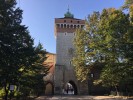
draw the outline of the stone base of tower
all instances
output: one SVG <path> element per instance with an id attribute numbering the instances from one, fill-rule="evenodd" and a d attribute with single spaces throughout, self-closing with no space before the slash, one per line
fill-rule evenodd
<path id="1" fill-rule="evenodd" d="M 54 79 L 54 95 L 59 95 L 66 94 L 66 92 L 67 88 L 66 88 L 68 83 L 72 85 L 74 93 L 74 95 L 87 95 L 88 93 L 88 82 L 86 81 L 83 82 L 77 81 L 76 77 L 73 71 L 74 70 L 69 70 L 63 65 L 56 64 L 55 68 Z"/>
<path id="2" fill-rule="evenodd" d="M 62 91 L 62 87 L 55 87 L 54 90 L 54 95 L 62 95 L 63 94 Z"/>
<path id="3" fill-rule="evenodd" d="M 77 86 L 77 90 L 74 92 L 77 92 L 73 95 L 88 95 L 88 83 L 86 82 L 78 82 Z M 63 84 L 60 86 L 55 86 L 54 89 L 54 95 L 62 95 L 63 93 Z"/>
<path id="4" fill-rule="evenodd" d="M 61 65 L 56 64 L 55 67 L 54 80 L 54 95 L 61 95 L 62 93 L 63 86 L 64 82 L 63 83 L 64 79 L 64 67 L 65 66 Z"/>

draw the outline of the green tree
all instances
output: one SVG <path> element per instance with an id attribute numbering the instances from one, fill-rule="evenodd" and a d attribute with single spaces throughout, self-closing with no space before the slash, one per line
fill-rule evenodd
<path id="1" fill-rule="evenodd" d="M 46 65 L 43 63 L 46 59 L 46 52 L 47 54 L 46 49 L 45 51 L 40 43 L 39 43 L 37 47 L 35 49 L 35 55 L 33 56 L 35 60 L 32 64 L 29 70 L 28 68 L 23 74 L 20 80 L 20 91 L 23 97 L 25 97 L 29 95 L 34 95 L 38 96 L 44 92 L 44 85 L 43 76 L 47 75 L 47 74 L 49 70 L 48 66 L 47 68 Z"/>
<path id="2" fill-rule="evenodd" d="M 35 78 L 36 77 L 42 77 L 36 75 L 41 74 L 37 71 L 39 71 L 41 65 L 38 64 L 42 64 L 42 60 L 44 60 L 42 56 L 45 58 L 45 51 L 42 50 L 41 46 L 36 48 L 33 46 L 34 42 L 30 35 L 26 26 L 21 24 L 22 20 L 22 11 L 20 8 L 16 8 L 16 0 L 0 0 L 0 74 L 0 86 L 4 88 L 5 94 L 5 98 L 3 99 L 7 100 L 9 92 L 10 85 L 17 85 L 17 86 L 21 84 L 21 85 L 26 86 L 28 82 L 20 83 L 23 79 L 24 75 L 30 74 L 34 73 L 33 74 L 35 79 L 36 80 L 40 78 Z M 29 78 L 28 76 L 24 78 Z M 34 80 L 30 81 L 31 82 Z"/>
<path id="3" fill-rule="evenodd" d="M 100 76 L 99 80 L 95 81 L 96 85 L 102 83 L 103 86 L 113 86 L 117 89 L 118 86 L 123 82 L 129 82 L 129 80 L 132 80 L 133 76 L 132 54 L 133 49 L 132 45 L 133 41 L 132 34 L 133 29 L 132 22 L 132 6 L 130 6 L 130 15 L 126 14 L 120 10 L 117 10 L 113 8 L 108 9 L 104 9 L 101 14 L 99 12 L 95 12 L 91 15 L 89 16 L 87 21 L 85 30 L 82 30 L 79 35 L 77 31 L 74 44 L 76 48 L 75 47 L 76 55 L 83 55 L 79 60 L 77 56 L 75 56 L 75 62 L 82 61 L 82 63 L 83 64 L 77 63 L 76 67 L 77 67 L 75 71 L 80 73 L 78 77 L 81 81 L 83 80 L 80 76 L 82 77 L 86 77 L 87 73 L 85 75 L 81 76 L 81 74 L 85 71 L 81 71 L 79 70 L 82 68 L 82 64 L 83 66 L 88 66 L 88 70 L 89 70 L 98 63 L 99 64 L 101 64 L 103 68 Z M 85 42 L 80 42 L 80 41 L 84 41 Z M 83 48 L 83 49 L 79 49 L 79 48 Z M 87 50 L 84 49 L 85 47 Z"/>
<path id="4" fill-rule="evenodd" d="M 92 42 L 93 36 L 95 34 L 93 34 L 97 27 L 97 25 L 99 17 L 99 12 L 94 12 L 94 14 L 89 16 L 88 18 L 89 20 L 87 21 L 86 19 L 86 27 L 85 31 L 84 29 L 78 29 L 76 32 L 75 38 L 74 39 L 74 43 L 73 43 L 75 47 L 75 56 L 73 58 L 73 65 L 75 69 L 76 75 L 78 80 L 82 81 L 86 81 L 84 80 L 88 79 L 88 74 L 90 71 L 90 70 L 93 66 L 93 62 L 95 57 L 94 56 L 95 52 L 93 52 L 93 49 L 89 48 L 88 42 L 89 43 L 91 40 Z M 88 23 L 89 22 L 90 22 L 92 23 Z"/>
<path id="5" fill-rule="evenodd" d="M 133 4 L 133 0 L 125 0 L 124 5 L 120 8 L 124 9 L 128 9 L 130 6 L 131 5 Z"/>
<path id="6" fill-rule="evenodd" d="M 75 39 L 74 38 L 75 52 L 75 56 L 72 61 L 73 65 L 75 69 L 76 75 L 78 80 L 82 80 L 83 81 L 87 79 L 88 75 L 88 71 L 89 71 L 87 67 L 86 66 L 86 62 L 85 64 L 86 60 L 86 56 L 85 49 L 86 47 L 85 46 L 87 42 L 86 42 L 88 38 L 86 32 L 84 30 L 80 29 L 79 28 L 76 32 Z"/>
<path id="7" fill-rule="evenodd" d="M 94 40 L 100 37 L 99 41 L 94 41 L 92 45 L 92 43 L 89 44 L 90 46 L 93 45 L 92 47 L 98 56 L 100 55 L 101 56 L 97 58 L 100 60 L 98 60 L 101 64 L 100 59 L 103 58 L 104 58 L 105 67 L 103 69 L 100 77 L 100 81 L 97 82 L 101 82 L 104 86 L 115 86 L 117 91 L 117 86 L 119 86 L 121 81 L 126 79 L 127 75 L 132 68 L 131 66 L 127 65 L 128 63 L 123 60 L 127 59 L 124 54 L 127 54 L 126 46 L 128 46 L 127 40 L 128 42 L 127 35 L 128 34 L 129 34 L 128 30 L 129 30 L 131 26 L 130 23 L 128 16 L 129 15 L 124 14 L 122 11 L 113 9 L 104 9 L 101 15 L 98 27 L 97 27 L 98 29 L 95 36 Z M 128 49 L 131 50 L 132 52 L 132 49 Z"/>

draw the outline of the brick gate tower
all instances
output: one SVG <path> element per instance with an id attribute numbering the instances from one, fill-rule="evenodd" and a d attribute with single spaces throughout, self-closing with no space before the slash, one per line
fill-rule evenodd
<path id="1" fill-rule="evenodd" d="M 72 86 L 73 94 L 87 94 L 88 92 L 87 83 L 83 84 L 79 83 L 76 78 L 73 66 L 72 67 L 71 61 L 74 55 L 74 51 L 73 40 L 76 33 L 75 32 L 77 28 L 83 28 L 85 24 L 85 20 L 78 19 L 74 18 L 73 14 L 70 13 L 68 8 L 68 11 L 64 14 L 64 18 L 55 18 L 55 28 L 56 46 L 56 62 L 54 76 L 54 94 L 67 94 L 69 92 L 68 89 L 65 89 L 69 86 Z"/>

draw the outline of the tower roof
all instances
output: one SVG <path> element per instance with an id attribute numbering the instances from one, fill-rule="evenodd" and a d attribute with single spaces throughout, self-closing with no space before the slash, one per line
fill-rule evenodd
<path id="1" fill-rule="evenodd" d="M 64 14 L 64 18 L 74 18 L 74 15 L 70 13 L 69 9 L 68 7 L 68 11 Z"/>

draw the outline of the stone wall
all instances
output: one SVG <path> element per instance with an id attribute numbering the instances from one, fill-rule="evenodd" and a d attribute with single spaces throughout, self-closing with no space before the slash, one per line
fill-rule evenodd
<path id="1" fill-rule="evenodd" d="M 74 48 L 73 41 L 76 33 L 75 32 L 77 28 L 85 26 L 84 25 L 84 20 L 69 18 L 58 18 L 60 19 L 55 19 L 55 27 L 56 43 L 56 63 L 54 75 L 54 85 L 55 89 L 54 93 L 57 94 L 61 94 L 64 86 L 66 84 L 69 82 L 71 82 L 73 85 L 76 91 L 74 92 L 77 94 L 87 93 L 87 89 L 89 89 L 83 84 L 78 83 L 77 79 L 75 75 L 74 69 L 71 62 L 74 55 Z"/>

